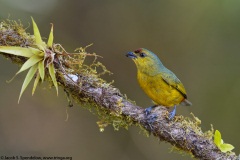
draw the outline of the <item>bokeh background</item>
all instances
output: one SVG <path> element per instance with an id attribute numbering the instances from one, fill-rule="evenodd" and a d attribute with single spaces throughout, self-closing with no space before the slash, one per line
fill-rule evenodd
<path id="1" fill-rule="evenodd" d="M 151 105 L 151 101 L 138 86 L 136 78 L 136 68 L 133 62 L 125 57 L 126 52 L 142 47 L 148 48 L 157 54 L 165 65 L 175 73 L 184 84 L 187 90 L 189 99 L 194 105 L 190 107 L 178 107 L 178 113 L 189 117 L 191 111 L 202 120 L 202 130 L 209 130 L 211 124 L 222 133 L 224 141 L 235 146 L 234 151 L 238 154 L 240 150 L 240 140 L 239 136 L 240 128 L 240 93 L 240 0 L 154 0 L 150 1 L 126 0 L 119 1 L 101 0 L 78 0 L 73 1 L 65 0 L 43 0 L 39 1 L 19 0 L 0 0 L 0 19 L 8 18 L 16 20 L 20 19 L 29 32 L 32 33 L 32 29 L 30 16 L 33 16 L 39 27 L 43 37 L 49 37 L 50 23 L 54 23 L 55 42 L 62 44 L 67 51 L 71 52 L 76 48 L 93 43 L 95 44 L 86 51 L 95 52 L 104 57 L 100 60 L 114 75 L 103 77 L 109 81 L 115 80 L 114 85 L 140 106 L 147 107 Z M 89 160 L 99 160 L 114 159 L 118 160 L 143 159 L 155 160 L 160 159 L 192 159 L 188 154 L 184 156 L 175 152 L 171 152 L 171 146 L 151 136 L 147 138 L 140 133 L 138 128 L 132 127 L 127 130 L 114 131 L 112 127 L 108 127 L 101 133 L 96 123 L 98 119 L 92 113 L 78 105 L 68 110 L 70 118 L 65 122 L 67 101 L 62 90 L 57 98 L 54 88 L 50 90 L 47 84 L 41 86 L 37 89 L 36 93 L 32 98 L 30 87 L 23 95 L 20 104 L 16 104 L 25 74 L 18 75 L 10 84 L 6 83 L 17 71 L 19 67 L 0 56 L 0 144 L 0 155 L 45 156 L 69 156 L 76 160 L 80 159 Z"/>

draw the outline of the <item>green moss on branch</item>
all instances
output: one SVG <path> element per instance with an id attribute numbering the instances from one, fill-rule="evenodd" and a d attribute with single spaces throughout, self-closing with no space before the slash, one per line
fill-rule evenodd
<path id="1" fill-rule="evenodd" d="M 71 95 L 75 101 L 83 106 L 86 106 L 89 110 L 94 112 L 99 118 L 98 124 L 102 132 L 107 125 L 112 125 L 117 130 L 122 127 L 127 129 L 130 125 L 135 125 L 147 132 L 157 137 L 162 141 L 168 142 L 179 149 L 181 152 L 190 153 L 193 157 L 201 159 L 238 159 L 234 152 L 223 153 L 217 148 L 212 139 L 213 130 L 203 132 L 200 127 L 200 120 L 193 116 L 193 118 L 186 118 L 178 115 L 173 121 L 168 121 L 168 112 L 166 108 L 161 106 L 155 108 L 153 111 L 158 117 L 153 121 L 149 121 L 152 115 L 146 116 L 144 113 L 144 109 L 134 104 L 119 92 L 120 91 L 109 83 L 99 77 L 102 75 L 98 73 L 96 68 L 98 67 L 102 68 L 103 73 L 108 73 L 105 67 L 96 60 L 96 55 L 86 53 L 85 48 L 80 48 L 79 53 L 69 56 L 63 47 L 57 43 L 52 51 L 59 55 L 55 64 L 57 80 L 63 89 Z M 18 46 L 25 47 L 34 46 L 34 37 L 26 32 L 21 24 L 14 21 L 7 20 L 0 23 L 0 46 Z M 21 57 L 4 54 L 4 56 L 19 64 L 22 64 L 27 60 Z M 88 65 L 84 64 L 84 59 L 92 55 L 94 58 L 92 65 Z"/>

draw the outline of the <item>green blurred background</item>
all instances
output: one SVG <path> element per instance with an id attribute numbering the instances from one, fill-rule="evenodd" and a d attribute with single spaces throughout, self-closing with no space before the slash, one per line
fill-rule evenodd
<path id="1" fill-rule="evenodd" d="M 54 23 L 55 42 L 62 44 L 68 52 L 72 52 L 75 48 L 93 43 L 95 44 L 87 50 L 91 52 L 95 52 L 105 58 L 99 60 L 106 65 L 108 69 L 115 74 L 103 77 L 109 81 L 114 80 L 114 85 L 140 106 L 146 107 L 151 105 L 151 101 L 143 92 L 138 85 L 136 79 L 136 68 L 133 62 L 125 57 L 126 52 L 142 47 L 148 48 L 157 54 L 165 65 L 175 73 L 184 84 L 188 94 L 189 99 L 194 105 L 190 107 L 178 107 L 178 113 L 189 117 L 191 111 L 202 120 L 202 127 L 204 131 L 210 129 L 210 124 L 214 124 L 214 128 L 221 131 L 224 141 L 235 146 L 234 150 L 238 155 L 240 140 L 239 136 L 240 108 L 240 71 L 240 1 L 236 0 L 141 0 L 124 0 L 120 1 L 100 0 L 81 0 L 77 1 L 61 0 L 43 0 L 39 1 L 19 0 L 0 0 L 0 18 L 5 19 L 9 17 L 15 20 L 20 19 L 29 32 L 32 33 L 32 29 L 30 16 L 33 16 L 39 27 L 43 37 L 49 37 L 50 23 Z M 70 156 L 74 159 L 95 160 L 114 159 L 118 160 L 145 159 L 157 160 L 162 159 L 191 159 L 189 155 L 183 156 L 174 152 L 169 154 L 171 145 L 161 142 L 152 136 L 148 138 L 139 133 L 140 129 L 133 127 L 127 130 L 114 131 L 111 126 L 106 128 L 101 134 L 96 123 L 97 118 L 87 110 L 77 105 L 68 110 L 70 118 L 65 122 L 67 101 L 62 90 L 57 98 L 54 88 L 49 90 L 47 85 L 43 85 L 37 89 L 36 93 L 32 98 L 30 87 L 23 95 L 19 105 L 17 101 L 23 79 L 25 75 L 21 73 L 11 84 L 5 83 L 19 70 L 17 66 L 0 56 L 0 89 L 0 155 L 45 156 Z"/>

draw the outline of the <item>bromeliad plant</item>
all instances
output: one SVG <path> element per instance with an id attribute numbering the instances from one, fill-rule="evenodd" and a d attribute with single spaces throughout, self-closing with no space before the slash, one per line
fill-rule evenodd
<path id="1" fill-rule="evenodd" d="M 27 61 L 23 64 L 19 71 L 17 72 L 13 78 L 20 73 L 28 69 L 29 69 L 22 86 L 19 97 L 18 102 L 19 103 L 21 97 L 26 88 L 35 75 L 36 75 L 32 91 L 32 95 L 33 95 L 38 84 L 40 80 L 44 82 L 45 73 L 45 69 L 47 68 L 51 79 L 56 89 L 58 95 L 58 85 L 56 79 L 54 64 L 53 64 L 55 56 L 55 53 L 51 50 L 53 45 L 53 25 L 52 25 L 47 44 L 43 41 L 42 40 L 38 27 L 33 18 L 32 18 L 34 37 L 35 35 L 35 44 L 33 47 L 23 48 L 25 47 L 9 46 L 0 46 L 0 52 L 1 52 L 18 56 L 26 57 Z"/>

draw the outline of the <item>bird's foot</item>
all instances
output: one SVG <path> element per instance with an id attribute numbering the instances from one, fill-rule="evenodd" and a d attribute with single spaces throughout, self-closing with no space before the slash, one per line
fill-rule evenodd
<path id="1" fill-rule="evenodd" d="M 156 105 L 146 108 L 144 112 L 145 112 L 146 118 L 148 123 L 151 130 L 153 130 L 153 128 L 152 124 L 156 121 L 157 117 L 157 114 L 151 114 L 151 110 L 157 106 L 158 105 Z"/>
<path id="2" fill-rule="evenodd" d="M 158 105 L 154 105 L 154 106 L 149 107 L 144 110 L 146 111 L 144 111 L 146 116 L 147 116 L 152 112 L 150 111 Z"/>
<path id="3" fill-rule="evenodd" d="M 147 116 L 147 121 L 149 125 L 150 125 L 156 121 L 157 117 L 157 115 L 155 114 L 151 114 Z"/>
<path id="4" fill-rule="evenodd" d="M 153 125 L 157 118 L 157 115 L 155 114 L 150 114 L 147 118 L 147 122 L 149 127 L 151 131 L 154 131 L 154 125 Z"/>
<path id="5" fill-rule="evenodd" d="M 175 105 L 173 110 L 169 113 L 169 120 L 172 120 L 176 114 L 176 105 Z"/>

